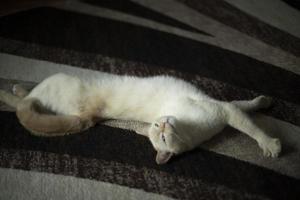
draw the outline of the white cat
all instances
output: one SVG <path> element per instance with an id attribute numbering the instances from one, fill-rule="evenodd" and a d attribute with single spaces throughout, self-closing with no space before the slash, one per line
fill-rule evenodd
<path id="1" fill-rule="evenodd" d="M 117 119 L 142 121 L 151 124 L 144 130 L 137 133 L 147 136 L 157 152 L 156 161 L 159 165 L 165 163 L 173 156 L 194 148 L 218 133 L 227 125 L 231 126 L 245 133 L 257 141 L 265 156 L 277 157 L 281 150 L 280 140 L 268 136 L 252 122 L 246 112 L 268 107 L 272 100 L 264 96 L 260 96 L 250 101 L 243 101 L 223 102 L 211 98 L 192 85 L 182 80 L 166 76 L 160 76 L 145 78 L 126 76 L 121 76 L 104 73 L 97 73 L 92 77 L 77 77 L 59 73 L 49 77 L 37 85 L 22 101 L 13 101 L 12 97 L 8 98 L 8 94 L 1 91 L 0 100 L 17 107 L 17 115 L 21 123 L 32 132 L 43 136 L 60 135 L 68 133 L 79 132 L 92 126 L 103 119 Z M 57 115 L 47 113 L 43 108 L 50 110 Z"/>

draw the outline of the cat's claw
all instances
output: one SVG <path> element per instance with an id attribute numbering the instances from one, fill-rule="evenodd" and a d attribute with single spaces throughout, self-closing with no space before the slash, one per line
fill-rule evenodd
<path id="1" fill-rule="evenodd" d="M 279 139 L 275 138 L 271 138 L 265 141 L 260 143 L 259 145 L 263 151 L 263 155 L 267 157 L 271 157 L 273 158 L 278 157 L 278 156 L 281 151 L 281 143 Z"/>

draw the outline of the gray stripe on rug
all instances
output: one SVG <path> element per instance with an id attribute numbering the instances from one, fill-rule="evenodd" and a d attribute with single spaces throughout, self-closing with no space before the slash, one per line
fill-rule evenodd
<path id="1" fill-rule="evenodd" d="M 35 200 L 33 199 L 41 200 L 47 199 L 72 200 L 93 200 L 97 199 L 106 200 L 119 200 L 134 199 L 141 200 L 139 199 L 148 200 L 171 200 L 172 198 L 137 189 L 127 187 L 100 181 L 96 181 L 92 180 L 75 177 L 60 175 L 56 174 L 42 173 L 34 171 L 27 171 L 12 169 L 0 168 L 0 200 Z"/>

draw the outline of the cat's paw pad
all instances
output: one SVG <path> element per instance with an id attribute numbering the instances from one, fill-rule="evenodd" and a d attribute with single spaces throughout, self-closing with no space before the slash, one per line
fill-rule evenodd
<path id="1" fill-rule="evenodd" d="M 278 156 L 281 151 L 281 143 L 279 139 L 275 138 L 271 138 L 265 141 L 260 143 L 259 145 L 263 151 L 263 155 L 267 157 L 271 157 L 273 158 L 278 157 Z"/>
<path id="2" fill-rule="evenodd" d="M 267 108 L 271 106 L 272 104 L 272 99 L 271 97 L 267 97 L 267 96 L 262 95 L 257 97 L 256 96 L 255 100 L 259 106 L 259 107 L 263 108 Z"/>

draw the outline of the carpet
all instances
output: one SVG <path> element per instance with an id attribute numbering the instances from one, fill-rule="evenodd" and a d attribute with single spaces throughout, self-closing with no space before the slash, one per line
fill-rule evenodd
<path id="1" fill-rule="evenodd" d="M 10 91 L 13 84 L 18 83 L 30 88 L 48 76 L 60 72 L 79 76 L 83 74 L 92 74 L 97 71 L 138 76 L 169 75 L 181 78 L 192 83 L 209 95 L 217 99 L 229 101 L 239 99 L 249 99 L 262 94 L 274 98 L 274 104 L 271 108 L 251 115 L 254 121 L 269 134 L 281 138 L 283 145 L 283 152 L 278 159 L 264 158 L 260 149 L 254 141 L 238 131 L 228 127 L 213 139 L 194 150 L 172 159 L 168 164 L 159 166 L 155 162 L 155 152 L 147 139 L 134 133 L 134 129 L 140 128 L 143 124 L 137 122 L 115 121 L 98 125 L 82 133 L 63 137 L 43 138 L 30 135 L 19 123 L 12 108 L 0 103 L 0 199 L 259 199 L 300 199 L 300 77 L 300 36 L 299 11 L 279 0 L 251 4 L 233 0 L 131 0 L 101 1 L 91 0 L 71 1 L 52 7 L 40 7 L 0 17 L 0 88 Z"/>

